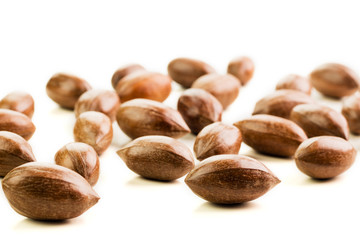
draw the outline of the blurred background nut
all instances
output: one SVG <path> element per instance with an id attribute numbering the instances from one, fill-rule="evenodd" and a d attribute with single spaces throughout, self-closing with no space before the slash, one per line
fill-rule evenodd
<path id="1" fill-rule="evenodd" d="M 228 64 L 227 73 L 234 75 L 240 82 L 243 86 L 245 85 L 252 79 L 254 71 L 255 68 L 254 63 L 249 57 L 239 57 L 234 59 Z"/>
<path id="2" fill-rule="evenodd" d="M 34 110 L 34 101 L 31 95 L 25 92 L 18 91 L 14 91 L 5 96 L 0 102 L 0 108 L 2 108 L 16 111 L 22 113 L 26 115 L 30 118 L 33 116 Z"/>
<path id="3" fill-rule="evenodd" d="M 35 131 L 35 126 L 31 120 L 30 118 L 23 114 L 12 110 L 4 109 L 0 109 L 0 131 L 9 131 L 17 134 L 24 138 L 25 140 L 29 140 L 31 138 Z"/>
<path id="4" fill-rule="evenodd" d="M 287 89 L 291 90 L 295 90 L 303 92 L 309 95 L 311 95 L 311 93 L 312 87 L 309 79 L 305 77 L 295 74 L 289 74 L 284 77 L 278 82 L 276 86 L 276 90 Z"/>
<path id="5" fill-rule="evenodd" d="M 134 72 L 144 70 L 146 69 L 142 66 L 138 64 L 130 64 L 122 67 L 115 71 L 115 73 L 113 74 L 111 82 L 114 89 L 116 89 L 117 84 L 127 75 Z"/>
<path id="6" fill-rule="evenodd" d="M 356 93 L 351 96 L 344 98 L 343 103 L 342 109 L 342 113 L 346 119 L 348 123 L 350 130 L 353 134 L 359 135 L 360 133 L 360 94 Z"/>

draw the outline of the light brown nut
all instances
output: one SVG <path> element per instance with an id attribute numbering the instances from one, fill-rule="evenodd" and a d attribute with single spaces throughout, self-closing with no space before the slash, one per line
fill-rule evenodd
<path id="1" fill-rule="evenodd" d="M 123 132 L 128 136 L 133 139 L 143 136 L 150 135 L 162 135 L 175 138 L 179 138 L 190 132 L 190 130 L 179 112 L 163 104 L 156 101 L 145 99 L 134 99 L 122 104 L 117 113 L 117 122 Z"/>
<path id="2" fill-rule="evenodd" d="M 5 96 L 0 102 L 0 108 L 8 109 L 11 110 L 19 112 L 26 115 L 30 118 L 31 118 L 34 112 L 34 101 L 31 95 L 25 92 L 15 91 L 14 91 Z"/>
<path id="3" fill-rule="evenodd" d="M 314 88 L 323 94 L 330 97 L 339 98 L 351 95 L 357 91 L 358 91 L 360 82 L 359 76 L 349 68 L 343 65 L 335 63 L 328 63 L 320 66 L 311 72 L 310 77 L 310 81 Z"/>
<path id="4" fill-rule="evenodd" d="M 57 152 L 55 156 L 55 164 L 66 167 L 78 173 L 82 176 L 88 181 L 91 186 L 95 185 L 98 181 L 100 169 L 99 164 L 99 158 L 94 148 L 87 144 L 79 142 L 72 143 L 68 143 Z"/>
<path id="5" fill-rule="evenodd" d="M 346 119 L 348 123 L 350 130 L 353 134 L 359 135 L 360 133 L 360 94 L 354 94 L 354 95 L 347 97 L 343 100 L 342 113 Z"/>
<path id="6" fill-rule="evenodd" d="M 84 80 L 75 76 L 71 75 L 60 73 L 51 77 L 46 86 L 46 90 L 47 94 L 51 99 L 62 107 L 69 109 L 73 109 L 79 97 L 85 92 L 91 89 L 91 86 Z"/>
<path id="7" fill-rule="evenodd" d="M 312 87 L 310 82 L 308 78 L 295 74 L 289 74 L 284 77 L 278 82 L 276 86 L 276 90 L 287 89 L 291 90 L 295 90 L 303 92 L 309 95 L 311 94 Z"/>
<path id="8" fill-rule="evenodd" d="M 201 77 L 196 80 L 191 87 L 194 88 L 199 88 L 207 91 L 217 98 L 222 105 L 225 110 L 229 105 L 235 101 L 239 93 L 241 86 L 239 81 L 233 76 L 229 74 L 223 75 L 214 73 L 212 74 L 208 74 Z"/>
<path id="9" fill-rule="evenodd" d="M 113 123 L 116 117 L 116 113 L 120 104 L 119 96 L 113 91 L 97 89 L 93 89 L 88 91 L 81 95 L 77 102 L 75 106 L 75 114 L 77 118 L 81 113 L 88 111 L 96 111 L 101 112 L 108 116 Z"/>
<path id="10" fill-rule="evenodd" d="M 310 138 L 302 143 L 297 150 L 295 154 L 295 159 L 296 165 L 300 171 L 313 178 L 322 179 L 326 179 L 336 177 L 350 168 L 355 160 L 357 152 L 354 148 L 351 143 L 342 138 L 330 136 L 322 136 L 318 137 Z"/>
<path id="11" fill-rule="evenodd" d="M 318 104 L 301 104 L 294 107 L 290 115 L 290 119 L 300 126 L 305 132 L 309 138 L 317 136 L 327 135 L 332 136 L 337 136 L 348 140 L 349 134 L 349 128 L 346 120 L 343 115 L 329 107 Z"/>
<path id="12" fill-rule="evenodd" d="M 35 126 L 32 122 L 30 118 L 23 114 L 12 110 L 4 109 L 0 109 L 0 131 L 9 131 L 15 133 L 19 135 L 25 139 L 28 140 L 31 138 L 35 131 Z"/>
<path id="13" fill-rule="evenodd" d="M 161 102 L 165 100 L 169 95 L 171 91 L 171 79 L 169 76 L 159 73 L 143 71 L 138 71 L 131 74 L 126 75 L 116 86 L 116 91 L 122 103 L 134 99 L 139 98 L 143 98 L 157 101 Z"/>
<path id="14" fill-rule="evenodd" d="M 92 111 L 88 111 L 81 114 L 77 119 L 74 128 L 74 138 L 76 142 L 82 142 L 88 144 L 94 148 L 96 152 L 100 155 L 109 147 L 112 141 L 113 136 L 113 132 L 111 120 L 104 114 L 99 112 Z"/>
<path id="15" fill-rule="evenodd" d="M 171 78 L 175 81 L 181 85 L 186 88 L 190 88 L 194 81 L 205 74 L 212 73 L 216 72 L 215 69 L 206 63 L 199 60 L 187 58 L 177 58 L 173 60 L 168 64 L 168 72 Z"/>
<path id="16" fill-rule="evenodd" d="M 219 204 L 233 204 L 247 202 L 259 198 L 280 182 L 280 180 L 262 163 L 252 158 L 245 156 L 228 154 L 230 155 L 217 155 L 206 159 L 196 166 L 186 177 L 185 182 L 196 195 L 208 201 Z"/>
<path id="17" fill-rule="evenodd" d="M 14 133 L 6 131 L 0 131 L 0 177 L 3 177 L 10 171 L 14 168 L 28 162 L 32 162 L 36 161 L 35 157 L 32 151 L 30 144 L 24 139 L 20 136 Z"/>
<path id="18" fill-rule="evenodd" d="M 86 211 L 98 202 L 99 197 L 86 180 L 79 174 L 67 168 L 53 164 L 36 162 L 27 163 L 15 168 L 6 175 L 2 182 L 2 187 L 7 198 L 12 208 L 18 213 L 29 218 L 39 220 L 63 220 L 77 217 Z"/>
<path id="19" fill-rule="evenodd" d="M 141 71 L 146 69 L 142 66 L 138 64 L 128 64 L 130 65 L 126 65 L 116 70 L 112 77 L 112 78 L 111 82 L 114 89 L 116 89 L 117 84 L 127 75 L 137 71 Z"/>
<path id="20" fill-rule="evenodd" d="M 241 131 L 236 127 L 219 122 L 217 122 L 207 126 L 201 130 L 195 140 L 194 147 L 194 153 L 198 160 L 202 160 L 214 155 L 227 154 L 236 154 L 239 152 L 242 140 Z"/>
<path id="21" fill-rule="evenodd" d="M 172 138 L 164 136 L 144 136 L 146 137 L 141 137 L 134 140 L 118 151 L 116 152 L 122 159 L 128 167 L 130 169 L 134 172 L 146 178 L 165 181 L 171 181 L 180 178 L 189 172 L 194 166 L 194 160 L 191 151 L 184 143 Z"/>
<path id="22" fill-rule="evenodd" d="M 296 105 L 308 103 L 314 103 L 315 101 L 308 95 L 302 92 L 294 90 L 278 90 L 260 99 L 256 104 L 252 115 L 261 114 L 267 114 L 289 119 L 291 111 Z"/>
<path id="23" fill-rule="evenodd" d="M 186 89 L 180 97 L 178 101 L 177 108 L 180 113 L 191 130 L 195 135 L 199 133 L 204 127 L 210 124 L 221 120 L 222 113 L 223 109 L 221 103 L 212 95 L 206 91 L 201 89 Z"/>
<path id="24" fill-rule="evenodd" d="M 231 74 L 238 78 L 241 84 L 241 85 L 245 85 L 252 79 L 255 67 L 254 62 L 248 57 L 243 56 L 245 57 L 241 57 L 233 59 L 229 64 L 227 69 L 227 73 Z"/>
<path id="25" fill-rule="evenodd" d="M 271 115 L 259 114 L 233 124 L 240 129 L 244 143 L 245 143 L 257 151 L 266 154 L 283 157 L 291 157 L 295 152 L 297 148 L 307 137 L 304 131 L 295 123 L 289 120 Z"/>

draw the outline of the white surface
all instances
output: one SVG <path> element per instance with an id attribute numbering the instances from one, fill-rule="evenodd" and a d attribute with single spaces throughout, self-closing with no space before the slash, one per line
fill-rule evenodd
<path id="1" fill-rule="evenodd" d="M 166 73 L 167 63 L 174 58 L 183 56 L 202 59 L 215 67 L 219 72 L 224 73 L 228 62 L 235 56 L 247 55 L 254 59 L 256 66 L 255 76 L 248 86 L 244 87 L 235 103 L 224 112 L 223 122 L 232 123 L 250 115 L 256 101 L 264 95 L 271 92 L 279 79 L 290 72 L 305 75 L 318 65 L 327 62 L 341 62 L 359 71 L 360 55 L 359 4 L 355 1 L 242 1 L 182 1 L 0 1 L 0 98 L 12 90 L 26 90 L 35 97 L 36 109 L 33 119 L 37 129 L 30 142 L 38 161 L 51 162 L 56 151 L 72 140 L 72 129 L 75 119 L 72 112 L 60 109 L 46 96 L 45 87 L 47 80 L 56 72 L 68 72 L 88 80 L 93 87 L 111 89 L 110 79 L 114 71 L 121 65 L 134 62 L 144 65 L 147 69 Z M 298 171 L 293 160 L 279 159 L 256 154 L 243 143 L 240 153 L 253 156 L 265 163 L 282 181 L 279 185 L 262 197 L 248 204 L 232 207 L 222 207 L 210 204 L 194 195 L 181 179 L 172 183 L 166 183 L 144 180 L 128 170 L 115 151 L 130 140 L 121 133 L 115 122 L 115 137 L 112 145 L 101 157 L 101 177 L 95 189 L 102 198 L 97 205 L 78 218 L 62 223 L 47 223 L 34 221 L 24 218 L 13 211 L 0 190 L 0 234 L 15 239 L 99 238 L 116 239 L 360 239 L 358 216 L 360 212 L 360 172 L 359 159 L 348 172 L 333 180 L 324 182 L 313 181 Z M 340 110 L 340 102 L 323 98 L 315 91 L 313 97 Z M 174 83 L 174 91 L 166 103 L 174 107 L 181 90 Z M 193 136 L 189 135 L 181 139 L 192 147 Z M 360 145 L 359 138 L 352 136 L 352 141 L 358 149 Z"/>

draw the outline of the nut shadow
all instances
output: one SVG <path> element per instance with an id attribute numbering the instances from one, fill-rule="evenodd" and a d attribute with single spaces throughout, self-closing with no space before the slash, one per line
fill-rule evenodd
<path id="1" fill-rule="evenodd" d="M 342 177 L 340 176 L 339 176 L 332 178 L 322 179 L 318 179 L 309 177 L 305 176 L 302 181 L 299 181 L 299 184 L 302 185 L 313 185 L 328 184 L 333 183 L 337 181 Z"/>
<path id="2" fill-rule="evenodd" d="M 145 178 L 141 176 L 137 176 L 133 178 L 125 183 L 125 185 L 133 187 L 137 187 L 156 186 L 163 186 L 179 184 L 181 183 L 177 180 L 169 181 L 164 181 L 152 179 Z"/>
<path id="3" fill-rule="evenodd" d="M 74 219 L 62 220 L 37 220 L 26 218 L 17 223 L 14 227 L 14 230 L 20 231 L 24 231 L 37 229 L 50 228 L 57 228 L 62 227 L 66 225 L 75 224 L 73 223 L 78 221 Z"/>
<path id="4" fill-rule="evenodd" d="M 282 157 L 278 156 L 266 155 L 262 153 L 256 151 L 252 149 L 251 149 L 244 153 L 245 157 L 246 156 L 254 158 L 261 161 L 270 162 L 290 162 L 294 159 L 292 158 Z"/>
<path id="5" fill-rule="evenodd" d="M 252 202 L 248 202 L 236 204 L 217 204 L 209 202 L 202 203 L 199 207 L 194 210 L 194 212 L 199 213 L 205 213 L 224 212 L 229 211 L 233 212 L 235 210 L 239 210 L 243 211 L 244 210 L 248 210 L 254 208 L 256 208 L 256 204 Z"/>

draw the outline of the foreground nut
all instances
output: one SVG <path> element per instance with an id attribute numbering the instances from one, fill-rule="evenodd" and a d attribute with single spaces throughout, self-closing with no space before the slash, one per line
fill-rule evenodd
<path id="1" fill-rule="evenodd" d="M 189 172 L 194 166 L 194 160 L 191 151 L 184 143 L 172 138 L 164 136 L 144 136 L 146 137 L 141 137 L 134 140 L 118 151 L 117 153 L 131 170 L 140 175 L 146 178 L 167 181 L 171 181 L 180 178 Z"/>
<path id="2" fill-rule="evenodd" d="M 161 102 L 165 100 L 169 95 L 171 91 L 171 79 L 169 76 L 159 73 L 143 71 L 139 71 L 127 75 L 117 84 L 116 89 L 117 94 L 120 98 L 121 102 L 125 102 L 137 98 L 143 98 L 157 101 Z"/>
<path id="3" fill-rule="evenodd" d="M 60 73 L 51 77 L 46 86 L 46 91 L 48 96 L 55 102 L 64 108 L 70 109 L 74 109 L 75 104 L 80 96 L 86 91 L 91 89 L 91 87 L 86 81 L 75 76 Z"/>
<path id="4" fill-rule="evenodd" d="M 310 81 L 314 88 L 323 94 L 330 97 L 339 98 L 351 95 L 356 92 L 359 88 L 360 80 L 358 76 L 349 68 L 343 65 L 334 63 L 325 64 L 320 66 L 310 73 Z"/>
<path id="5" fill-rule="evenodd" d="M 191 130 L 195 135 L 199 133 L 204 127 L 210 124 L 221 120 L 222 113 L 223 109 L 221 103 L 212 95 L 206 91 L 201 89 L 187 89 L 179 98 L 177 107 L 182 116 L 187 124 Z"/>
<path id="6" fill-rule="evenodd" d="M 144 99 L 133 99 L 121 105 L 117 113 L 117 122 L 123 132 L 132 139 L 143 136 L 150 135 L 162 135 L 176 138 L 180 138 L 191 131 L 178 111 L 169 107 L 162 103 L 155 101 Z"/>
<path id="7" fill-rule="evenodd" d="M 233 124 L 240 129 L 244 143 L 245 143 L 257 151 L 266 154 L 283 157 L 291 157 L 295 152 L 298 147 L 307 137 L 305 133 L 298 125 L 291 121 L 286 119 L 274 116 L 262 114 L 259 114 Z"/>
<path id="8" fill-rule="evenodd" d="M 131 64 L 124 66 L 115 71 L 115 73 L 113 74 L 111 82 L 114 89 L 116 89 L 116 87 L 119 81 L 121 81 L 125 76 L 134 72 L 139 71 L 145 70 L 146 69 L 142 66 L 138 64 Z"/>
<path id="9" fill-rule="evenodd" d="M 186 183 L 195 194 L 208 201 L 219 204 L 233 204 L 247 202 L 258 198 L 267 192 L 281 181 L 262 163 L 250 157 L 239 155 L 216 155 L 203 161 L 192 170 L 187 176 L 185 180 Z"/>
<path id="10" fill-rule="evenodd" d="M 236 154 L 239 152 L 242 140 L 241 134 L 238 128 L 220 122 L 216 122 L 207 126 L 199 132 L 195 140 L 194 147 L 194 153 L 198 160 L 202 160 L 214 155 L 227 154 Z"/>
<path id="11" fill-rule="evenodd" d="M 67 144 L 58 151 L 55 156 L 55 163 L 62 166 L 66 167 L 78 173 L 82 176 L 88 181 L 91 186 L 95 185 L 98 180 L 99 176 L 99 159 L 97 154 L 93 147 L 87 144 L 79 142 L 76 142 Z"/>
<path id="12" fill-rule="evenodd" d="M 306 140 L 300 145 L 295 154 L 295 160 L 296 164 L 300 171 L 313 178 L 323 179 L 332 178 L 337 176 L 344 172 L 351 167 L 356 157 L 356 151 L 350 142 L 347 141 L 342 138 L 330 136 L 323 136 L 319 137 L 316 137 Z"/>
<path id="13" fill-rule="evenodd" d="M 93 147 L 100 156 L 110 145 L 112 141 L 113 133 L 112 125 L 111 121 L 105 114 L 98 112 L 93 111 L 89 111 L 81 114 L 77 119 L 74 128 L 74 138 L 76 142 L 81 142 L 86 143 Z"/>
<path id="14" fill-rule="evenodd" d="M 77 102 L 75 106 L 75 114 L 77 118 L 81 113 L 88 111 L 96 111 L 101 112 L 108 116 L 112 122 L 115 120 L 117 110 L 120 104 L 119 98 L 115 92 L 107 90 L 93 89 L 88 91 L 81 95 Z"/>
<path id="15" fill-rule="evenodd" d="M 276 90 L 287 89 L 291 90 L 295 90 L 303 92 L 310 95 L 311 93 L 312 87 L 310 82 L 308 78 L 299 75 L 293 74 L 289 74 L 281 79 L 277 84 L 276 86 Z"/>
<path id="16" fill-rule="evenodd" d="M 254 62 L 248 57 L 238 57 L 240 58 L 233 59 L 229 64 L 227 70 L 228 73 L 233 75 L 237 78 L 238 78 L 241 84 L 242 85 L 246 85 L 251 79 L 253 75 L 255 66 L 254 67 Z"/>
<path id="17" fill-rule="evenodd" d="M 26 115 L 30 118 L 31 118 L 34 112 L 34 101 L 31 95 L 25 92 L 16 91 L 10 93 L 3 98 L 0 102 L 0 108 L 8 109 L 22 113 Z"/>
<path id="18" fill-rule="evenodd" d="M 171 78 L 178 83 L 184 87 L 187 88 L 191 87 L 191 86 L 195 80 L 204 75 L 210 73 L 214 73 L 215 69 L 206 63 L 199 60 L 192 59 L 186 58 L 176 58 L 169 63 L 168 68 L 168 72 Z"/>
<path id="19" fill-rule="evenodd" d="M 345 98 L 343 102 L 342 113 L 346 119 L 348 123 L 350 130 L 353 134 L 359 135 L 360 133 L 360 94 L 355 94 L 351 96 L 346 98 Z"/>
<path id="20" fill-rule="evenodd" d="M 318 104 L 301 104 L 294 107 L 290 115 L 290 119 L 300 126 L 305 132 L 309 138 L 317 136 L 328 135 L 341 137 L 348 140 L 349 134 L 349 128 L 346 120 L 343 115 L 329 107 Z"/>
<path id="21" fill-rule="evenodd" d="M 256 104 L 252 115 L 261 114 L 267 114 L 289 119 L 291 111 L 296 105 L 308 103 L 314 103 L 314 101 L 309 95 L 299 91 L 291 90 L 278 90 L 260 99 Z"/>
<path id="22" fill-rule="evenodd" d="M 214 73 L 212 74 L 208 74 L 201 77 L 196 80 L 191 87 L 194 88 L 199 88 L 207 91 L 217 98 L 222 105 L 225 110 L 230 104 L 234 102 L 238 95 L 240 90 L 241 85 L 239 81 L 233 76 L 229 74 L 223 75 Z"/>
<path id="23" fill-rule="evenodd" d="M 80 215 L 97 203 L 99 197 L 86 180 L 79 174 L 67 168 L 53 164 L 43 163 L 27 163 L 15 168 L 6 175 L 2 182 L 2 187 L 4 191 L 5 195 L 13 209 L 20 214 L 31 219 L 42 220 L 63 220 L 73 218 Z"/>
<path id="24" fill-rule="evenodd" d="M 9 171 L 18 166 L 28 162 L 32 162 L 36 161 L 35 157 L 32 151 L 30 144 L 24 139 L 20 136 L 14 133 L 6 131 L 0 131 L 0 177 L 4 177 Z"/>
<path id="25" fill-rule="evenodd" d="M 30 118 L 23 114 L 12 110 L 4 109 L 0 109 L 0 131 L 9 131 L 15 133 L 19 135 L 25 139 L 28 140 L 31 138 L 35 131 L 35 126 L 32 122 Z"/>

